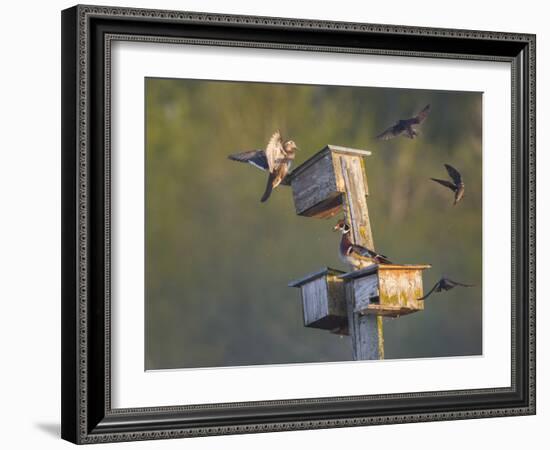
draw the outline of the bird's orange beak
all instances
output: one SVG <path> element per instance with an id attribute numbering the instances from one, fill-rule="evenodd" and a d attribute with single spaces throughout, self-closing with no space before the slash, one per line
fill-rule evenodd
<path id="1" fill-rule="evenodd" d="M 333 232 L 336 231 L 338 231 L 340 227 L 339 228 L 339 224 L 336 224 L 333 228 Z"/>

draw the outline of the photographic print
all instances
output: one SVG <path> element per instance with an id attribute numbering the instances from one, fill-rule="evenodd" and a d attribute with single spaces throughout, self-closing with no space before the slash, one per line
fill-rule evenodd
<path id="1" fill-rule="evenodd" d="M 482 92 L 471 92 L 368 87 L 328 86 L 182 79 L 145 78 L 145 257 L 145 370 L 152 370 L 414 358 L 482 356 Z"/>
<path id="2" fill-rule="evenodd" d="M 533 34 L 80 5 L 62 11 L 62 305 L 61 310 L 62 438 L 79 444 L 526 415 L 536 414 L 535 327 L 535 38 Z"/>

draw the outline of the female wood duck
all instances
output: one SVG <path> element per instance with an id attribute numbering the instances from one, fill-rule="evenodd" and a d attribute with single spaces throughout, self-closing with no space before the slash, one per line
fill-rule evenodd
<path id="1" fill-rule="evenodd" d="M 265 150 L 253 150 L 229 155 L 229 159 L 241 162 L 249 163 L 261 169 L 269 172 L 266 188 L 260 202 L 265 202 L 270 196 L 273 189 L 280 185 L 288 173 L 293 160 L 295 159 L 295 153 L 297 146 L 293 140 L 285 140 L 284 142 L 278 129 L 271 137 Z"/>
<path id="2" fill-rule="evenodd" d="M 386 256 L 379 254 L 374 251 L 362 246 L 353 243 L 350 238 L 350 232 L 351 230 L 348 224 L 342 219 L 337 222 L 333 229 L 335 231 L 339 231 L 342 233 L 342 237 L 339 248 L 339 256 L 343 262 L 352 266 L 355 268 L 362 268 L 374 264 L 392 264 L 390 260 L 388 260 Z"/>

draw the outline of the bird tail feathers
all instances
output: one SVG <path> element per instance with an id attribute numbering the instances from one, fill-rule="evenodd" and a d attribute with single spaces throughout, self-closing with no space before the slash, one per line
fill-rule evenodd
<path id="1" fill-rule="evenodd" d="M 376 257 L 378 263 L 389 264 L 393 264 L 392 261 L 391 261 L 385 257 L 381 255 L 378 255 L 377 258 Z"/>
<path id="2" fill-rule="evenodd" d="M 273 181 L 275 177 L 274 173 L 270 173 L 267 182 L 266 188 L 264 193 L 261 198 L 261 202 L 263 202 L 267 201 L 270 196 L 272 192 L 273 186 Z"/>

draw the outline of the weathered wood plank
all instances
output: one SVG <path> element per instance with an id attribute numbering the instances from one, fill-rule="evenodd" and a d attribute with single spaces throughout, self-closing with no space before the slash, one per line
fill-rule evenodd
<path id="1" fill-rule="evenodd" d="M 302 286 L 303 312 L 304 314 L 304 324 L 307 326 L 325 317 L 329 314 L 328 301 L 328 290 L 325 278 L 324 277 L 309 282 Z"/>
<path id="2" fill-rule="evenodd" d="M 367 205 L 366 176 L 360 156 L 353 156 L 336 154 L 332 157 L 339 160 L 338 165 L 340 169 L 340 180 L 335 183 L 344 187 L 344 212 L 346 219 L 352 230 L 352 236 L 354 243 L 361 245 L 374 250 L 374 244 Z"/>
<path id="3" fill-rule="evenodd" d="M 301 212 L 300 215 L 308 217 L 319 218 L 327 219 L 334 216 L 340 212 L 342 203 L 342 194 L 338 192 L 334 192 L 327 197 L 327 199 Z"/>
<path id="4" fill-rule="evenodd" d="M 378 278 L 377 274 L 373 274 L 364 278 L 357 279 L 352 281 L 354 293 L 355 298 L 354 311 L 360 313 L 367 309 L 372 302 L 372 298 L 379 297 L 378 282 Z"/>
<path id="5" fill-rule="evenodd" d="M 329 302 L 329 314 L 334 316 L 347 317 L 347 310 L 344 293 L 344 282 L 336 276 L 327 276 L 328 293 L 330 301 Z"/>
<path id="6" fill-rule="evenodd" d="M 417 269 L 386 270 L 379 268 L 379 278 L 380 282 L 379 286 L 381 303 L 385 306 L 393 306 L 411 310 L 411 312 L 424 309 L 424 302 L 418 299 L 423 296 L 422 275 L 422 271 Z"/>
<path id="7" fill-rule="evenodd" d="M 332 155 L 327 153 L 318 159 L 315 164 L 302 171 L 292 179 L 292 186 L 295 206 L 297 214 L 300 215 L 323 202 L 334 197 L 337 192 L 336 185 L 332 163 Z"/>
<path id="8" fill-rule="evenodd" d="M 346 283 L 346 297 L 348 309 L 348 319 L 349 333 L 352 343 L 353 360 L 375 360 L 384 358 L 384 349 L 383 326 L 382 317 L 371 315 L 365 315 L 355 312 L 355 297 L 352 283 Z"/>
<path id="9" fill-rule="evenodd" d="M 358 149 L 347 147 L 339 146 L 331 144 L 329 144 L 324 148 L 328 148 L 331 152 L 350 155 L 363 157 L 372 155 L 372 152 L 362 149 Z"/>

